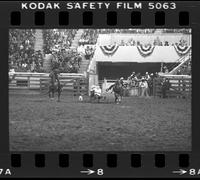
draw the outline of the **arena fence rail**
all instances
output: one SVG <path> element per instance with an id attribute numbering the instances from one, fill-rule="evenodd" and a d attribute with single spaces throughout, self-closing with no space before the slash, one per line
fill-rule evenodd
<path id="1" fill-rule="evenodd" d="M 192 84 L 192 82 L 191 77 L 185 76 L 177 77 L 179 76 L 164 76 L 167 77 L 169 80 L 170 84 L 170 88 L 166 90 L 166 97 L 169 98 L 191 98 Z M 162 86 L 161 82 L 163 78 L 159 77 L 160 78 L 155 78 L 153 82 L 153 95 L 156 97 L 162 97 Z"/>
<path id="2" fill-rule="evenodd" d="M 46 92 L 47 90 L 50 78 L 48 73 L 20 73 L 22 72 L 18 73 L 10 74 L 8 75 L 12 77 L 14 74 L 15 76 L 9 83 L 9 90 L 35 90 L 39 92 L 39 93 Z M 60 76 L 60 82 L 64 85 L 63 88 L 63 92 L 73 94 L 74 96 L 82 94 L 86 95 L 88 92 L 88 79 L 83 74 L 71 73 L 61 73 Z"/>

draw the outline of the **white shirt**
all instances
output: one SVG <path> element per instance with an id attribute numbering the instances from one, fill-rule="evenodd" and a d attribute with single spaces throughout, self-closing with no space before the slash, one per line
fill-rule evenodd
<path id="1" fill-rule="evenodd" d="M 100 97 L 101 93 L 101 88 L 98 86 L 93 85 L 91 89 L 92 92 L 94 89 L 94 94 L 97 95 L 99 95 Z"/>
<path id="2" fill-rule="evenodd" d="M 144 88 L 148 88 L 148 84 L 147 81 L 143 81 L 145 82 L 140 82 L 140 87 Z"/>

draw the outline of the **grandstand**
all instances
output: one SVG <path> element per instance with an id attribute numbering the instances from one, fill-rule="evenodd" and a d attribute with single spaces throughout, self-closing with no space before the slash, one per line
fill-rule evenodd
<path id="1" fill-rule="evenodd" d="M 9 53 L 10 67 L 15 69 L 16 71 L 45 72 L 45 70 L 48 72 L 51 66 L 49 61 L 48 54 L 55 54 L 55 60 L 62 64 L 62 62 L 70 58 L 66 57 L 68 56 L 72 59 L 72 53 L 75 57 L 78 54 L 85 58 L 86 54 L 86 59 L 90 58 L 94 53 L 94 47 L 88 51 L 88 47 L 95 46 L 117 45 L 118 46 L 139 46 L 141 45 L 146 46 L 150 45 L 157 46 L 174 46 L 178 43 L 182 46 L 191 46 L 191 41 L 190 30 L 180 29 L 181 30 L 157 29 L 90 29 L 47 29 L 43 30 L 39 29 L 34 30 L 30 29 L 21 30 L 17 29 L 11 29 L 9 35 L 10 36 L 9 43 Z M 76 63 L 70 62 L 67 66 L 76 66 Z M 86 71 L 86 68 L 81 68 L 81 72 Z M 85 60 L 82 66 L 88 65 Z M 80 72 L 78 68 L 76 72 Z M 69 70 L 71 68 L 64 68 Z"/>
<path id="2" fill-rule="evenodd" d="M 42 29 L 11 29 L 9 32 L 9 69 L 15 72 L 42 73 L 49 73 L 51 69 L 55 66 L 60 69 L 60 73 L 78 73 L 88 77 L 93 84 L 97 84 L 104 79 L 111 79 L 113 80 L 122 76 L 126 78 L 134 71 L 143 74 L 146 72 L 153 73 L 161 72 L 165 74 L 174 75 L 191 75 L 191 29 Z"/>

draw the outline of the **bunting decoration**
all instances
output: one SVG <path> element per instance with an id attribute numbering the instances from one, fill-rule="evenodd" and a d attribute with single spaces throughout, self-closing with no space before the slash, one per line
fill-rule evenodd
<path id="1" fill-rule="evenodd" d="M 138 45 L 137 48 L 139 52 L 141 55 L 141 56 L 146 57 L 152 54 L 154 50 L 155 46 L 154 46 L 150 44 L 146 45 Z"/>
<path id="2" fill-rule="evenodd" d="M 108 45 L 106 46 L 100 46 L 101 49 L 104 54 L 108 56 L 112 56 L 117 50 L 119 46 L 117 45 Z"/>
<path id="3" fill-rule="evenodd" d="M 191 47 L 192 46 L 183 45 L 179 44 L 175 44 L 174 47 L 176 51 L 179 56 L 184 56 L 185 55 L 190 51 Z"/>

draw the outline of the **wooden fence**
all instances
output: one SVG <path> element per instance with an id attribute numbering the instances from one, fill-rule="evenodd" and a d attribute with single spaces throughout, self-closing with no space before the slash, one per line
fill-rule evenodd
<path id="1" fill-rule="evenodd" d="M 192 82 L 191 78 L 181 77 L 171 77 L 169 78 L 170 86 L 169 90 L 166 91 L 166 96 L 169 98 L 191 98 L 192 86 Z M 161 81 L 162 83 L 163 78 L 159 77 L 161 78 L 155 78 L 153 84 L 153 95 L 155 96 L 162 97 L 162 86 Z"/>
<path id="2" fill-rule="evenodd" d="M 192 85 L 192 81 L 190 76 L 183 76 L 169 75 L 171 76 L 166 76 L 164 77 L 168 78 L 171 86 L 169 90 L 166 91 L 166 96 L 169 98 L 189 98 L 191 97 Z M 162 97 L 162 87 L 161 83 L 163 79 L 164 76 L 159 78 L 154 79 L 153 84 L 153 96 Z M 131 90 L 135 91 L 130 93 L 131 89 L 128 89 L 128 90 L 124 92 L 124 96 L 133 96 L 137 95 L 138 88 L 134 88 Z M 107 83 L 107 88 L 117 80 L 109 80 L 108 78 Z M 99 80 L 99 84 L 102 88 L 103 81 L 102 79 L 100 82 Z"/>
<path id="3" fill-rule="evenodd" d="M 87 95 L 88 93 L 88 80 L 85 78 L 72 78 L 74 79 L 68 78 L 70 79 L 64 78 L 60 78 L 60 83 L 64 85 L 63 90 L 63 92 L 66 92 L 74 95 L 75 96 L 82 95 L 80 94 L 84 95 Z M 40 90 L 41 92 L 46 91 L 47 91 L 48 86 L 49 84 L 49 80 L 51 79 L 47 78 L 41 78 L 40 81 Z"/>
<path id="4" fill-rule="evenodd" d="M 49 80 L 50 80 L 49 75 L 48 73 L 15 73 L 15 77 L 9 84 L 9 90 L 37 90 L 41 92 L 45 92 L 48 90 Z M 75 95 L 83 94 L 87 94 L 88 92 L 88 78 L 86 78 L 83 74 L 67 73 L 61 73 L 60 76 L 60 82 L 64 85 L 63 90 L 64 93 L 69 93 Z M 12 75 L 9 76 L 12 77 Z"/>
<path id="5" fill-rule="evenodd" d="M 47 73 L 15 73 L 15 78 L 10 82 L 9 83 L 9 90 L 37 90 L 40 92 L 46 92 L 48 88 L 49 80 L 49 74 Z M 74 96 L 82 94 L 87 96 L 89 91 L 88 87 L 89 81 L 83 74 L 71 73 L 62 73 L 64 74 L 60 74 L 60 82 L 64 85 L 63 90 L 64 93 L 69 93 L 74 95 Z M 168 77 L 171 85 L 170 89 L 166 91 L 166 96 L 169 97 L 187 98 L 191 97 L 192 86 L 192 82 L 191 77 L 181 76 L 180 77 L 172 75 Z M 162 87 L 161 82 L 163 78 L 164 77 L 162 77 L 154 79 L 153 86 L 153 95 L 156 96 L 161 97 L 162 95 Z M 114 80 L 107 80 L 108 84 L 108 85 L 114 83 Z M 103 81 L 99 81 L 100 86 L 101 86 Z M 9 74 L 10 77 L 12 77 L 12 74 Z"/>

